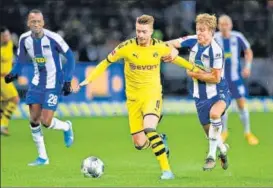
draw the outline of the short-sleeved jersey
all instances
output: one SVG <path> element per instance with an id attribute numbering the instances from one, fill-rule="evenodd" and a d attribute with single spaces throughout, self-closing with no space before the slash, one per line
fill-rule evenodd
<path id="1" fill-rule="evenodd" d="M 140 46 L 137 42 L 137 38 L 133 38 L 124 42 L 119 45 L 107 56 L 107 60 L 111 63 L 118 61 L 120 59 L 124 59 L 125 67 L 124 69 L 126 86 L 126 94 L 128 98 L 146 97 L 144 95 L 150 95 L 161 94 L 162 90 L 161 82 L 160 77 L 160 69 L 161 57 L 166 55 L 170 53 L 170 48 L 166 44 L 161 41 L 156 39 L 152 39 L 150 45 L 146 47 Z"/>
<path id="2" fill-rule="evenodd" d="M 12 69 L 13 55 L 13 42 L 11 40 L 6 44 L 1 46 L 1 74 L 4 75 L 8 74 L 11 70 Z"/>
<path id="3" fill-rule="evenodd" d="M 42 86 L 43 88 L 50 89 L 56 88 L 63 79 L 63 75 L 61 59 L 60 54 L 63 53 L 63 54 L 67 52 L 69 48 L 66 42 L 62 38 L 61 36 L 56 33 L 50 31 L 44 28 L 44 36 L 38 39 L 31 36 L 31 30 L 21 35 L 19 41 L 19 45 L 17 53 L 19 62 L 27 62 L 30 58 L 34 66 L 34 75 L 32 79 L 32 84 L 38 86 Z"/>
<path id="4" fill-rule="evenodd" d="M 209 71 L 213 68 L 214 69 L 222 69 L 221 75 L 221 79 L 220 83 L 216 84 L 212 83 L 208 83 L 198 80 L 193 79 L 193 96 L 194 98 L 205 99 L 209 99 L 220 94 L 220 92 L 224 91 L 229 89 L 228 88 L 224 77 L 224 61 L 223 52 L 221 48 L 218 43 L 214 40 L 212 40 L 211 44 L 207 46 L 201 46 L 197 41 L 197 36 L 195 35 L 191 35 L 193 36 L 188 36 L 180 38 L 179 37 L 179 41 L 181 45 L 181 47 L 186 47 L 190 48 L 190 52 L 189 61 L 196 64 L 200 67 L 201 67 L 205 70 Z"/>
<path id="5" fill-rule="evenodd" d="M 225 64 L 225 76 L 228 82 L 229 81 L 236 81 L 242 78 L 241 73 L 240 56 L 241 52 L 245 50 L 250 48 L 250 45 L 242 33 L 236 31 L 232 31 L 230 37 L 228 38 L 224 38 L 221 33 L 222 32 L 216 32 L 215 36 L 214 36 L 216 40 L 224 50 Z"/>

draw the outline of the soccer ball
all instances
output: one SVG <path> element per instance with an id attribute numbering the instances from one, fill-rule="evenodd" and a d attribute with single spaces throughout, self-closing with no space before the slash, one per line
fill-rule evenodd
<path id="1" fill-rule="evenodd" d="M 104 163 L 99 158 L 92 156 L 83 160 L 81 167 L 81 171 L 84 175 L 85 177 L 98 178 L 104 173 Z"/>

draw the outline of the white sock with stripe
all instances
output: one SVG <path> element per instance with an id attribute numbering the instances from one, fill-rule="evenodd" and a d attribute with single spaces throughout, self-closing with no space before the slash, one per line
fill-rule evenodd
<path id="1" fill-rule="evenodd" d="M 42 130 L 40 125 L 36 127 L 33 127 L 30 125 L 32 137 L 34 142 L 35 142 L 39 157 L 44 159 L 48 159 L 48 158 L 45 145 L 44 140 L 44 138 Z"/>

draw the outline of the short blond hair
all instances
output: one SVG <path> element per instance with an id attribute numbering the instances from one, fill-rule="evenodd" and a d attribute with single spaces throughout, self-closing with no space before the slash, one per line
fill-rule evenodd
<path id="1" fill-rule="evenodd" d="M 219 16 L 218 21 L 223 20 L 225 20 L 231 23 L 232 25 L 232 21 L 231 17 L 225 14 L 221 15 L 220 14 L 220 18 Z"/>
<path id="2" fill-rule="evenodd" d="M 154 24 L 154 17 L 149 15 L 144 15 L 146 14 L 142 15 L 139 17 L 137 17 L 136 22 L 136 23 L 145 25 L 146 24 L 153 26 Z"/>
<path id="3" fill-rule="evenodd" d="M 203 14 L 199 14 L 196 18 L 196 24 L 203 24 L 207 26 L 208 26 L 209 29 L 213 31 L 216 30 L 217 24 L 217 19 L 215 15 L 214 14 L 212 15 L 205 13 Z"/>

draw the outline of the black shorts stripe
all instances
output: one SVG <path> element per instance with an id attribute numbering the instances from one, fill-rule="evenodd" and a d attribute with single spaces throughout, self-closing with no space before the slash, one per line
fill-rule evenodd
<path id="1" fill-rule="evenodd" d="M 165 152 L 165 148 L 162 148 L 161 150 L 155 153 L 156 156 L 160 156 L 161 155 Z"/>
<path id="2" fill-rule="evenodd" d="M 143 115 L 143 120 L 145 116 L 149 115 L 153 115 L 159 118 L 161 118 L 156 114 L 152 113 L 148 113 Z"/>
<path id="3" fill-rule="evenodd" d="M 144 131 L 145 130 L 143 130 L 136 132 L 130 134 L 133 135 L 134 135 Z"/>

